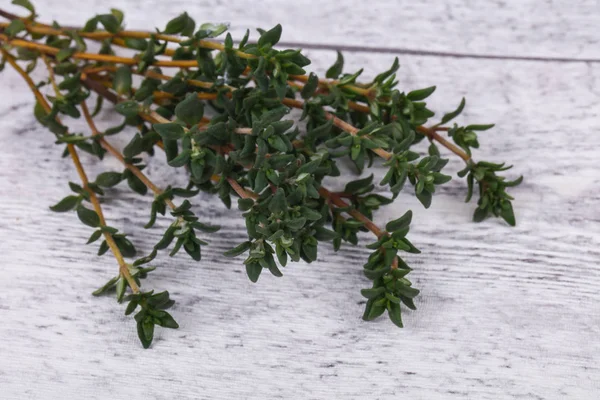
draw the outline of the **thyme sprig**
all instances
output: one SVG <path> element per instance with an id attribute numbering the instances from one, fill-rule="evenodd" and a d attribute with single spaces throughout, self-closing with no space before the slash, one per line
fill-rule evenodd
<path id="1" fill-rule="evenodd" d="M 64 155 L 71 157 L 82 183 L 68 183 L 72 193 L 50 208 L 55 212 L 75 211 L 81 222 L 94 229 L 87 243 L 100 242 L 98 254 L 113 253 L 119 272 L 93 293 L 99 295 L 115 290 L 118 302 L 127 301 L 126 315 L 134 314 L 141 345 L 150 347 L 155 327 L 178 328 L 178 324 L 166 310 L 174 304 L 168 292 L 143 291 L 139 285 L 155 268 L 149 265 L 161 250 L 169 248 L 172 257 L 182 249 L 194 260 L 201 261 L 201 248 L 209 243 L 200 237 L 219 228 L 202 222 L 194 213 L 193 200 L 201 191 L 217 195 L 228 208 L 235 204 L 245 220 L 247 240 L 233 244 L 225 256 L 243 256 L 248 279 L 256 283 L 264 270 L 278 277 L 290 261 L 317 261 L 319 243 L 330 240 L 336 252 L 345 243 L 357 246 L 361 232 L 371 232 L 376 240 L 366 246 L 372 252 L 362 268 L 372 287 L 360 291 L 367 300 L 363 319 L 371 320 L 386 312 L 395 325 L 402 327 L 402 307 L 415 309 L 414 298 L 420 293 L 408 279 L 410 254 L 420 252 L 407 237 L 413 220 L 411 211 L 381 227 L 372 221 L 376 211 L 399 196 L 407 183 L 424 207 L 429 207 L 438 188 L 452 178 L 443 172 L 448 160 L 441 156 L 439 145 L 463 160 L 466 165 L 458 177 L 466 177 L 468 202 L 478 184 L 479 200 L 473 219 L 478 222 L 493 214 L 512 225 L 516 224 L 508 188 L 520 184 L 522 177 L 510 182 L 498 174 L 508 168 L 504 164 L 472 160 L 472 150 L 480 147 L 476 133 L 489 130 L 493 125 L 447 125 L 460 115 L 465 106 L 464 98 L 455 110 L 444 115 L 437 124 L 429 124 L 434 114 L 424 101 L 436 90 L 432 87 L 404 92 L 397 88 L 398 60 L 368 83 L 358 81 L 363 71 L 346 72 L 342 53 L 322 78 L 305 69 L 311 62 L 300 50 L 276 48 L 282 33 L 281 25 L 260 32 L 256 44 L 249 41 L 249 31 L 236 45 L 224 24 L 197 24 L 186 12 L 168 22 L 164 29 L 137 31 L 125 30 L 123 13 L 116 9 L 92 17 L 80 28 L 40 23 L 29 0 L 13 0 L 30 12 L 25 18 L 0 10 L 8 22 L 0 23 L 1 67 L 8 63 L 23 77 L 36 98 L 34 113 L 39 122 L 55 135 L 57 145 L 65 147 Z M 173 220 L 149 254 L 141 257 L 127 235 L 106 223 L 100 203 L 106 189 L 124 182 L 139 195 L 153 194 L 147 230 L 169 210 Z M 178 168 L 188 179 L 187 187 L 159 186 L 144 173 L 143 155 L 161 156 L 163 152 L 170 168 Z M 342 192 L 333 192 L 323 185 L 324 178 L 341 176 L 339 162 L 349 161 L 359 174 L 376 162 L 386 170 L 380 183 L 371 176 L 348 182 Z M 123 171 L 105 171 L 90 182 L 77 152 L 81 151 L 101 159 L 109 154 L 122 164 Z M 104 108 L 113 109 L 123 122 L 101 132 L 93 119 Z M 110 137 L 127 129 L 137 132 L 121 151 L 110 143 Z M 85 119 L 89 133 L 71 133 L 62 117 Z M 47 78 L 35 84 L 30 75 L 41 59 L 47 70 Z M 303 110 L 299 122 L 287 117 L 292 108 Z M 416 146 L 426 138 L 430 143 L 426 156 Z M 375 193 L 376 183 L 391 192 L 391 197 Z M 44 96 L 38 88 L 49 83 L 54 93 Z M 91 51 L 90 41 L 99 44 L 98 52 Z M 129 49 L 133 56 L 119 54 L 121 48 Z"/>

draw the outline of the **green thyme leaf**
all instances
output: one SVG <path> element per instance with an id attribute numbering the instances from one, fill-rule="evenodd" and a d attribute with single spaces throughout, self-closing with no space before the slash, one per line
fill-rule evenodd
<path id="1" fill-rule="evenodd" d="M 184 134 L 184 130 L 182 126 L 174 123 L 158 123 L 153 125 L 153 129 L 162 137 L 167 140 L 176 140 L 182 138 Z"/>
<path id="2" fill-rule="evenodd" d="M 199 123 L 202 119 L 204 114 L 204 105 L 202 101 L 198 99 L 197 95 L 195 93 L 191 93 L 175 107 L 175 114 L 179 120 L 183 121 L 188 125 L 195 125 Z"/>
<path id="3" fill-rule="evenodd" d="M 111 14 L 103 14 L 97 16 L 97 21 L 101 23 L 107 31 L 114 34 L 118 33 L 120 29 L 120 25 L 119 21 L 115 15 Z"/>
<path id="4" fill-rule="evenodd" d="M 224 255 L 228 257 L 235 257 L 244 253 L 249 249 L 251 245 L 251 241 L 247 241 L 242 243 L 234 248 L 225 252 Z"/>
<path id="5" fill-rule="evenodd" d="M 15 37 L 17 34 L 21 32 L 26 30 L 26 26 L 22 20 L 16 19 L 12 20 L 6 28 L 4 28 L 4 32 L 11 38 Z"/>
<path id="6" fill-rule="evenodd" d="M 282 30 L 282 26 L 278 23 L 274 28 L 262 34 L 258 41 L 258 46 L 260 47 L 269 46 L 273 46 L 279 42 L 281 36 Z"/>
<path id="7" fill-rule="evenodd" d="M 124 102 L 119 103 L 115 106 L 115 110 L 126 117 L 132 117 L 137 115 L 140 110 L 140 108 L 137 102 L 135 101 L 126 101 Z"/>
<path id="8" fill-rule="evenodd" d="M 457 117 L 461 113 L 464 108 L 466 103 L 464 98 L 463 97 L 457 109 L 451 112 L 444 115 L 441 120 L 441 124 L 444 124 L 452 120 Z"/>
<path id="9" fill-rule="evenodd" d="M 88 209 L 81 205 L 77 206 L 77 214 L 80 220 L 85 224 L 91 227 L 98 227 L 100 224 L 100 219 L 96 211 Z"/>
<path id="10" fill-rule="evenodd" d="M 431 86 L 431 87 L 426 88 L 409 92 L 407 95 L 407 98 L 413 101 L 418 101 L 423 100 L 428 97 L 434 92 L 436 88 L 435 86 Z"/>
<path id="11" fill-rule="evenodd" d="M 35 9 L 31 2 L 28 0 L 12 0 L 12 4 L 20 6 L 25 8 L 30 12 L 32 16 L 35 15 Z"/>
<path id="12" fill-rule="evenodd" d="M 386 229 L 388 232 L 392 232 L 405 229 L 409 227 L 412 219 L 412 211 L 408 210 L 404 215 L 397 219 L 389 222 L 386 225 Z"/>
<path id="13" fill-rule="evenodd" d="M 116 70 L 113 82 L 113 89 L 120 95 L 129 94 L 131 90 L 132 84 L 132 74 L 131 69 L 127 66 L 121 66 Z"/>
<path id="14" fill-rule="evenodd" d="M 98 175 L 96 179 L 96 184 L 102 187 L 113 187 L 122 181 L 123 177 L 121 173 L 113 172 L 105 172 Z"/>

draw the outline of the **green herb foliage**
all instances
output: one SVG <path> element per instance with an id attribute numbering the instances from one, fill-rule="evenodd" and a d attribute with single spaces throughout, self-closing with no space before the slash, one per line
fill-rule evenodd
<path id="1" fill-rule="evenodd" d="M 399 59 L 369 82 L 359 80 L 363 70 L 347 72 L 341 52 L 322 78 L 307 71 L 310 61 L 300 50 L 280 48 L 281 25 L 259 31 L 256 42 L 249 42 L 249 32 L 236 45 L 224 24 L 198 24 L 185 12 L 143 36 L 130 34 L 125 28 L 123 12 L 116 10 L 90 18 L 81 29 L 31 24 L 37 16 L 30 1 L 14 0 L 29 13 L 27 19 L 14 19 L 4 26 L 0 41 L 4 47 L 2 64 L 16 60 L 28 63 L 25 73 L 30 73 L 40 57 L 51 66 L 52 75 L 36 84 L 55 86 L 56 94 L 47 96 L 48 108 L 38 101 L 34 110 L 37 120 L 56 136 L 56 143 L 65 149 L 65 157 L 81 150 L 101 159 L 109 153 L 115 154 L 106 140 L 127 130 L 136 132 L 119 156 L 124 170 L 103 172 L 91 182 L 69 183 L 71 193 L 49 208 L 57 212 L 74 211 L 83 224 L 93 229 L 88 243 L 99 243 L 98 255 L 116 254 L 120 272 L 93 293 L 97 295 L 115 291 L 118 302 L 127 302 L 125 315 L 134 314 L 138 335 L 144 348 L 151 346 L 156 326 L 178 329 L 178 324 L 166 310 L 175 304 L 167 291 L 156 293 L 137 288 L 155 268 L 149 265 L 161 250 L 169 249 L 170 257 L 183 251 L 200 262 L 206 234 L 219 229 L 200 221 L 194 214 L 194 198 L 201 192 L 217 195 L 227 207 L 237 207 L 245 221 L 247 237 L 224 254 L 229 257 L 242 257 L 249 280 L 256 283 L 264 272 L 280 278 L 288 263 L 302 261 L 309 263 L 320 259 L 319 246 L 329 241 L 336 251 L 345 243 L 356 246 L 366 231 L 375 234 L 375 241 L 365 245 L 371 252 L 362 268 L 371 285 L 360 292 L 367 299 L 363 318 L 370 321 L 385 313 L 395 325 L 402 327 L 403 309 L 414 309 L 419 292 L 408 278 L 410 255 L 420 252 L 408 238 L 412 220 L 411 210 L 380 228 L 372 222 L 375 212 L 401 195 L 414 195 L 428 209 L 438 188 L 452 178 L 443 172 L 449 159 L 442 157 L 439 146 L 447 147 L 466 161 L 466 167 L 457 175 L 467 180 L 467 201 L 478 192 L 475 222 L 496 215 L 511 225 L 516 224 L 508 188 L 520 184 L 522 177 L 512 181 L 499 174 L 507 169 L 504 164 L 472 160 L 472 150 L 479 148 L 478 135 L 494 125 L 446 125 L 459 117 L 465 106 L 465 100 L 435 123 L 425 100 L 435 92 L 435 86 L 414 90 L 401 90 L 396 79 Z M 141 256 L 129 237 L 105 223 L 95 198 L 114 194 L 113 187 L 124 184 L 140 195 L 155 193 L 145 228 L 152 229 L 157 219 L 169 213 L 172 221 L 149 254 Z M 81 103 L 94 101 L 92 119 L 103 109 L 118 114 L 119 124 L 103 132 L 72 134 L 61 119 L 85 117 Z M 143 159 L 154 156 L 166 157 L 169 165 L 189 177 L 188 186 L 159 188 L 145 177 Z M 325 177 L 341 177 L 340 164 L 349 162 L 359 174 L 370 168 L 383 169 L 382 179 L 375 181 L 372 174 L 346 183 L 343 192 L 332 192 L 323 186 Z M 90 40 L 100 42 L 98 53 L 86 53 Z M 300 122 L 289 118 L 291 108 L 302 109 Z M 118 57 L 122 46 L 135 53 L 134 58 Z M 427 153 L 418 145 L 425 140 L 430 141 Z M 16 39 L 33 43 L 30 47 L 17 44 Z M 438 138 L 445 134 L 455 145 Z M 119 254 L 129 261 L 119 262 Z"/>

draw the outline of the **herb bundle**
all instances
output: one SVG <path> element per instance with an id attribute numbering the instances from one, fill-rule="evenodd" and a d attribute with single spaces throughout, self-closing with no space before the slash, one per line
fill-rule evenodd
<path id="1" fill-rule="evenodd" d="M 244 256 L 247 275 L 255 283 L 263 272 L 279 276 L 289 261 L 315 262 L 320 241 L 331 241 L 336 252 L 343 244 L 358 245 L 359 232 L 371 232 L 375 238 L 365 246 L 372 251 L 362 269 L 372 284 L 360 292 L 367 300 L 363 318 L 371 321 L 386 312 L 393 323 L 402 328 L 401 308 L 415 309 L 414 298 L 420 293 L 407 278 L 410 270 L 404 254 L 420 252 L 408 238 L 412 217 L 411 210 L 380 228 L 372 221 L 374 212 L 398 197 L 407 186 L 427 209 L 437 188 L 452 178 L 442 172 L 448 160 L 441 157 L 439 146 L 464 160 L 465 168 L 457 174 L 467 180 L 467 202 L 475 191 L 479 196 L 473 219 L 480 222 L 493 214 L 514 226 L 515 218 L 507 188 L 518 185 L 523 178 L 509 181 L 499 174 L 510 166 L 471 159 L 472 148 L 479 148 L 477 135 L 494 125 L 458 125 L 452 121 L 463 111 L 465 100 L 434 124 L 428 122 L 434 115 L 424 100 L 434 92 L 435 87 L 403 92 L 397 88 L 398 60 L 368 83 L 359 80 L 362 71 L 346 72 L 342 54 L 321 78 L 304 70 L 311 62 L 300 50 L 275 48 L 283 31 L 280 25 L 259 32 L 258 41 L 249 42 L 249 31 L 236 45 L 224 24 L 197 24 L 186 12 L 155 31 L 128 31 L 123 26 L 123 13 L 113 8 L 108 14 L 96 15 L 79 28 L 38 23 L 33 5 L 27 0 L 13 0 L 30 13 L 25 18 L 0 10 L 8 22 L 0 23 L 1 69 L 8 63 L 23 77 L 36 98 L 34 115 L 51 133 L 75 166 L 82 182 L 68 182 L 71 193 L 50 208 L 57 212 L 74 211 L 82 222 L 93 230 L 87 244 L 99 244 L 98 254 L 113 253 L 119 272 L 93 294 L 115 293 L 119 303 L 126 302 L 125 314 L 135 314 L 139 338 L 146 349 L 152 342 L 155 326 L 174 328 L 179 326 L 167 311 L 174 303 L 167 291 L 142 290 L 141 283 L 155 268 L 148 266 L 161 250 L 172 256 L 182 252 L 200 262 L 206 235 L 219 229 L 194 215 L 193 199 L 202 192 L 217 195 L 229 209 L 233 202 L 243 212 L 248 238 L 224 254 L 230 257 Z M 172 221 L 150 253 L 140 256 L 130 238 L 104 219 L 101 200 L 110 188 L 123 182 L 140 195 L 154 194 L 145 228 L 151 229 L 160 214 Z M 156 155 L 165 157 L 170 167 L 179 169 L 190 179 L 187 187 L 159 186 L 143 174 L 145 158 Z M 387 172 L 379 183 L 372 176 L 348 182 L 342 192 L 329 191 L 323 184 L 324 178 L 340 176 L 341 163 L 348 163 L 360 174 L 367 168 L 382 168 Z M 91 179 L 86 173 L 78 154 L 82 151 L 102 160 L 107 154 L 120 160 L 123 170 L 106 171 Z M 101 131 L 93 119 L 106 107 L 121 115 L 120 125 Z M 111 137 L 132 129 L 137 133 L 121 151 L 110 144 Z M 84 134 L 70 131 L 65 120 L 82 118 L 90 128 Z M 37 67 L 47 70 L 46 78 L 35 83 L 29 74 Z M 424 140 L 429 141 L 428 155 L 422 155 L 413 147 Z M 287 117 L 290 109 L 302 110 L 299 123 Z M 375 193 L 376 183 L 389 191 L 389 197 Z"/>

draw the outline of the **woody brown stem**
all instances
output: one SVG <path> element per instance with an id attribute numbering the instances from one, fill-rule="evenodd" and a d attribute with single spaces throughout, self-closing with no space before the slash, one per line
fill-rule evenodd
<path id="1" fill-rule="evenodd" d="M 253 199 L 257 199 L 258 195 L 252 192 L 247 191 L 234 179 L 228 176 L 227 180 L 230 185 L 235 192 L 242 198 L 245 199 L 249 198 Z"/>
<path id="2" fill-rule="evenodd" d="M 444 128 L 428 128 L 423 126 L 419 126 L 416 130 L 428 137 L 429 139 L 437 141 L 453 153 L 457 155 L 461 158 L 468 164 L 471 159 L 471 157 L 457 146 L 447 140 L 436 132 L 436 130 L 444 130 Z"/>
<path id="3" fill-rule="evenodd" d="M 385 231 L 381 230 L 376 224 L 364 215 L 357 210 L 352 208 L 346 212 L 353 217 L 364 224 L 365 227 L 370 231 L 378 238 L 379 238 L 385 234 Z M 352 207 L 344 201 L 336 194 L 332 192 L 321 186 L 318 191 L 321 196 L 336 206 L 342 208 L 347 208 Z"/>

